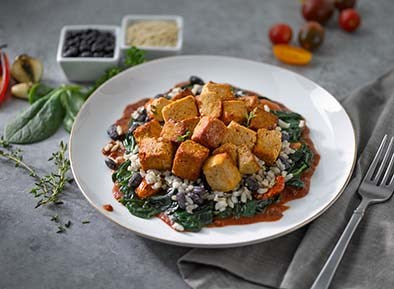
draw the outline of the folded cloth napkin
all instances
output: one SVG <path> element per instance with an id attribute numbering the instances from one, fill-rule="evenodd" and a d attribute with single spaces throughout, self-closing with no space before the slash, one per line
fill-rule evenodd
<path id="1" fill-rule="evenodd" d="M 308 226 L 280 238 L 259 244 L 237 248 L 225 249 L 194 249 L 190 251 L 178 261 L 178 266 L 185 281 L 193 288 L 238 288 L 242 289 L 271 288 L 301 289 L 310 287 L 337 241 L 359 201 L 356 191 L 373 157 L 384 134 L 394 135 L 394 71 L 390 71 L 378 79 L 347 97 L 342 103 L 351 118 L 355 128 L 358 148 L 358 160 L 351 181 L 342 195 L 330 209 Z M 382 289 L 394 288 L 394 218 L 393 199 L 388 202 L 370 207 L 354 235 L 334 278 L 331 288 L 349 289 L 354 288 Z"/>

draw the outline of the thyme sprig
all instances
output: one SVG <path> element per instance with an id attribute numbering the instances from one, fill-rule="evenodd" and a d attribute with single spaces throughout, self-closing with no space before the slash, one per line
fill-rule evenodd
<path id="1" fill-rule="evenodd" d="M 250 125 L 251 120 L 256 117 L 255 113 L 252 111 L 246 115 L 246 126 L 249 127 Z"/>
<path id="2" fill-rule="evenodd" d="M 70 169 L 70 163 L 66 155 L 67 145 L 60 141 L 60 148 L 57 152 L 53 153 L 51 158 L 47 161 L 53 161 L 56 167 L 56 171 L 42 177 L 38 175 L 36 171 L 29 165 L 23 161 L 22 150 L 12 147 L 2 136 L 0 139 L 0 156 L 14 163 L 16 167 L 22 167 L 28 171 L 31 177 L 32 177 L 36 180 L 35 185 L 30 191 L 34 196 L 39 199 L 35 207 L 37 208 L 42 205 L 55 204 L 60 204 L 62 203 L 59 198 L 64 189 L 65 185 L 72 180 L 67 175 Z"/>
<path id="3" fill-rule="evenodd" d="M 67 145 L 60 141 L 60 150 L 52 154 L 48 161 L 53 161 L 56 167 L 56 171 L 44 176 L 39 178 L 38 182 L 35 183 L 35 187 L 30 191 L 35 197 L 40 199 L 39 200 L 36 205 L 36 208 L 50 203 L 57 204 L 62 204 L 59 201 L 59 196 L 63 191 L 66 183 L 71 182 L 73 180 L 68 178 L 67 174 L 70 168 L 70 161 L 66 158 Z"/>
<path id="4" fill-rule="evenodd" d="M 191 132 L 188 130 L 186 130 L 185 134 L 177 137 L 177 142 L 183 142 L 188 139 L 191 135 Z"/>

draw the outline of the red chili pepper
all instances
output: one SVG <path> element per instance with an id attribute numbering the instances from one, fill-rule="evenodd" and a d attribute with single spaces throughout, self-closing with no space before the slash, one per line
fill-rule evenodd
<path id="1" fill-rule="evenodd" d="M 6 54 L 2 51 L 0 49 L 1 74 L 0 93 L 0 103 L 4 101 L 7 93 L 10 80 L 10 74 L 8 58 Z"/>

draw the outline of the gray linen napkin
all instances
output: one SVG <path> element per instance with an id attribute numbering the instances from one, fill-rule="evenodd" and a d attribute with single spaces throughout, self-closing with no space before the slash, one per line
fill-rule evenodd
<path id="1" fill-rule="evenodd" d="M 356 191 L 373 157 L 384 134 L 394 135 L 394 72 L 393 70 L 344 99 L 343 104 L 354 124 L 358 148 L 358 161 L 350 183 L 338 201 L 324 214 L 308 226 L 280 238 L 260 244 L 230 249 L 194 249 L 190 251 L 178 261 L 178 266 L 185 281 L 193 288 L 240 288 L 244 289 L 271 288 L 301 289 L 310 287 L 342 232 L 359 200 Z M 370 207 L 354 236 L 341 263 L 330 288 L 350 289 L 351 288 L 385 289 L 394 287 L 394 218 L 393 199 L 388 202 Z"/>

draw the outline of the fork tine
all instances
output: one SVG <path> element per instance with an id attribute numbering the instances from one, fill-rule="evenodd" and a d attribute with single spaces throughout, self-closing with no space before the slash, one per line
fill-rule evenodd
<path id="1" fill-rule="evenodd" d="M 391 172 L 392 168 L 394 164 L 394 151 L 391 157 L 390 161 L 383 178 L 381 184 L 384 185 L 386 184 Z M 393 174 L 389 183 L 387 184 L 389 185 L 393 182 L 394 176 L 394 174 Z"/>
<path id="2" fill-rule="evenodd" d="M 386 148 L 384 156 L 376 174 L 374 178 L 373 182 L 377 183 L 381 177 L 381 176 L 383 173 L 383 171 L 389 158 L 392 147 L 393 141 L 394 140 L 392 136 L 391 138 L 388 147 Z"/>
<path id="3" fill-rule="evenodd" d="M 383 147 L 385 146 L 387 138 L 388 137 L 386 133 L 383 138 L 381 143 L 375 156 L 364 178 L 364 180 L 371 180 L 373 173 L 375 170 L 381 155 L 383 151 Z"/>

